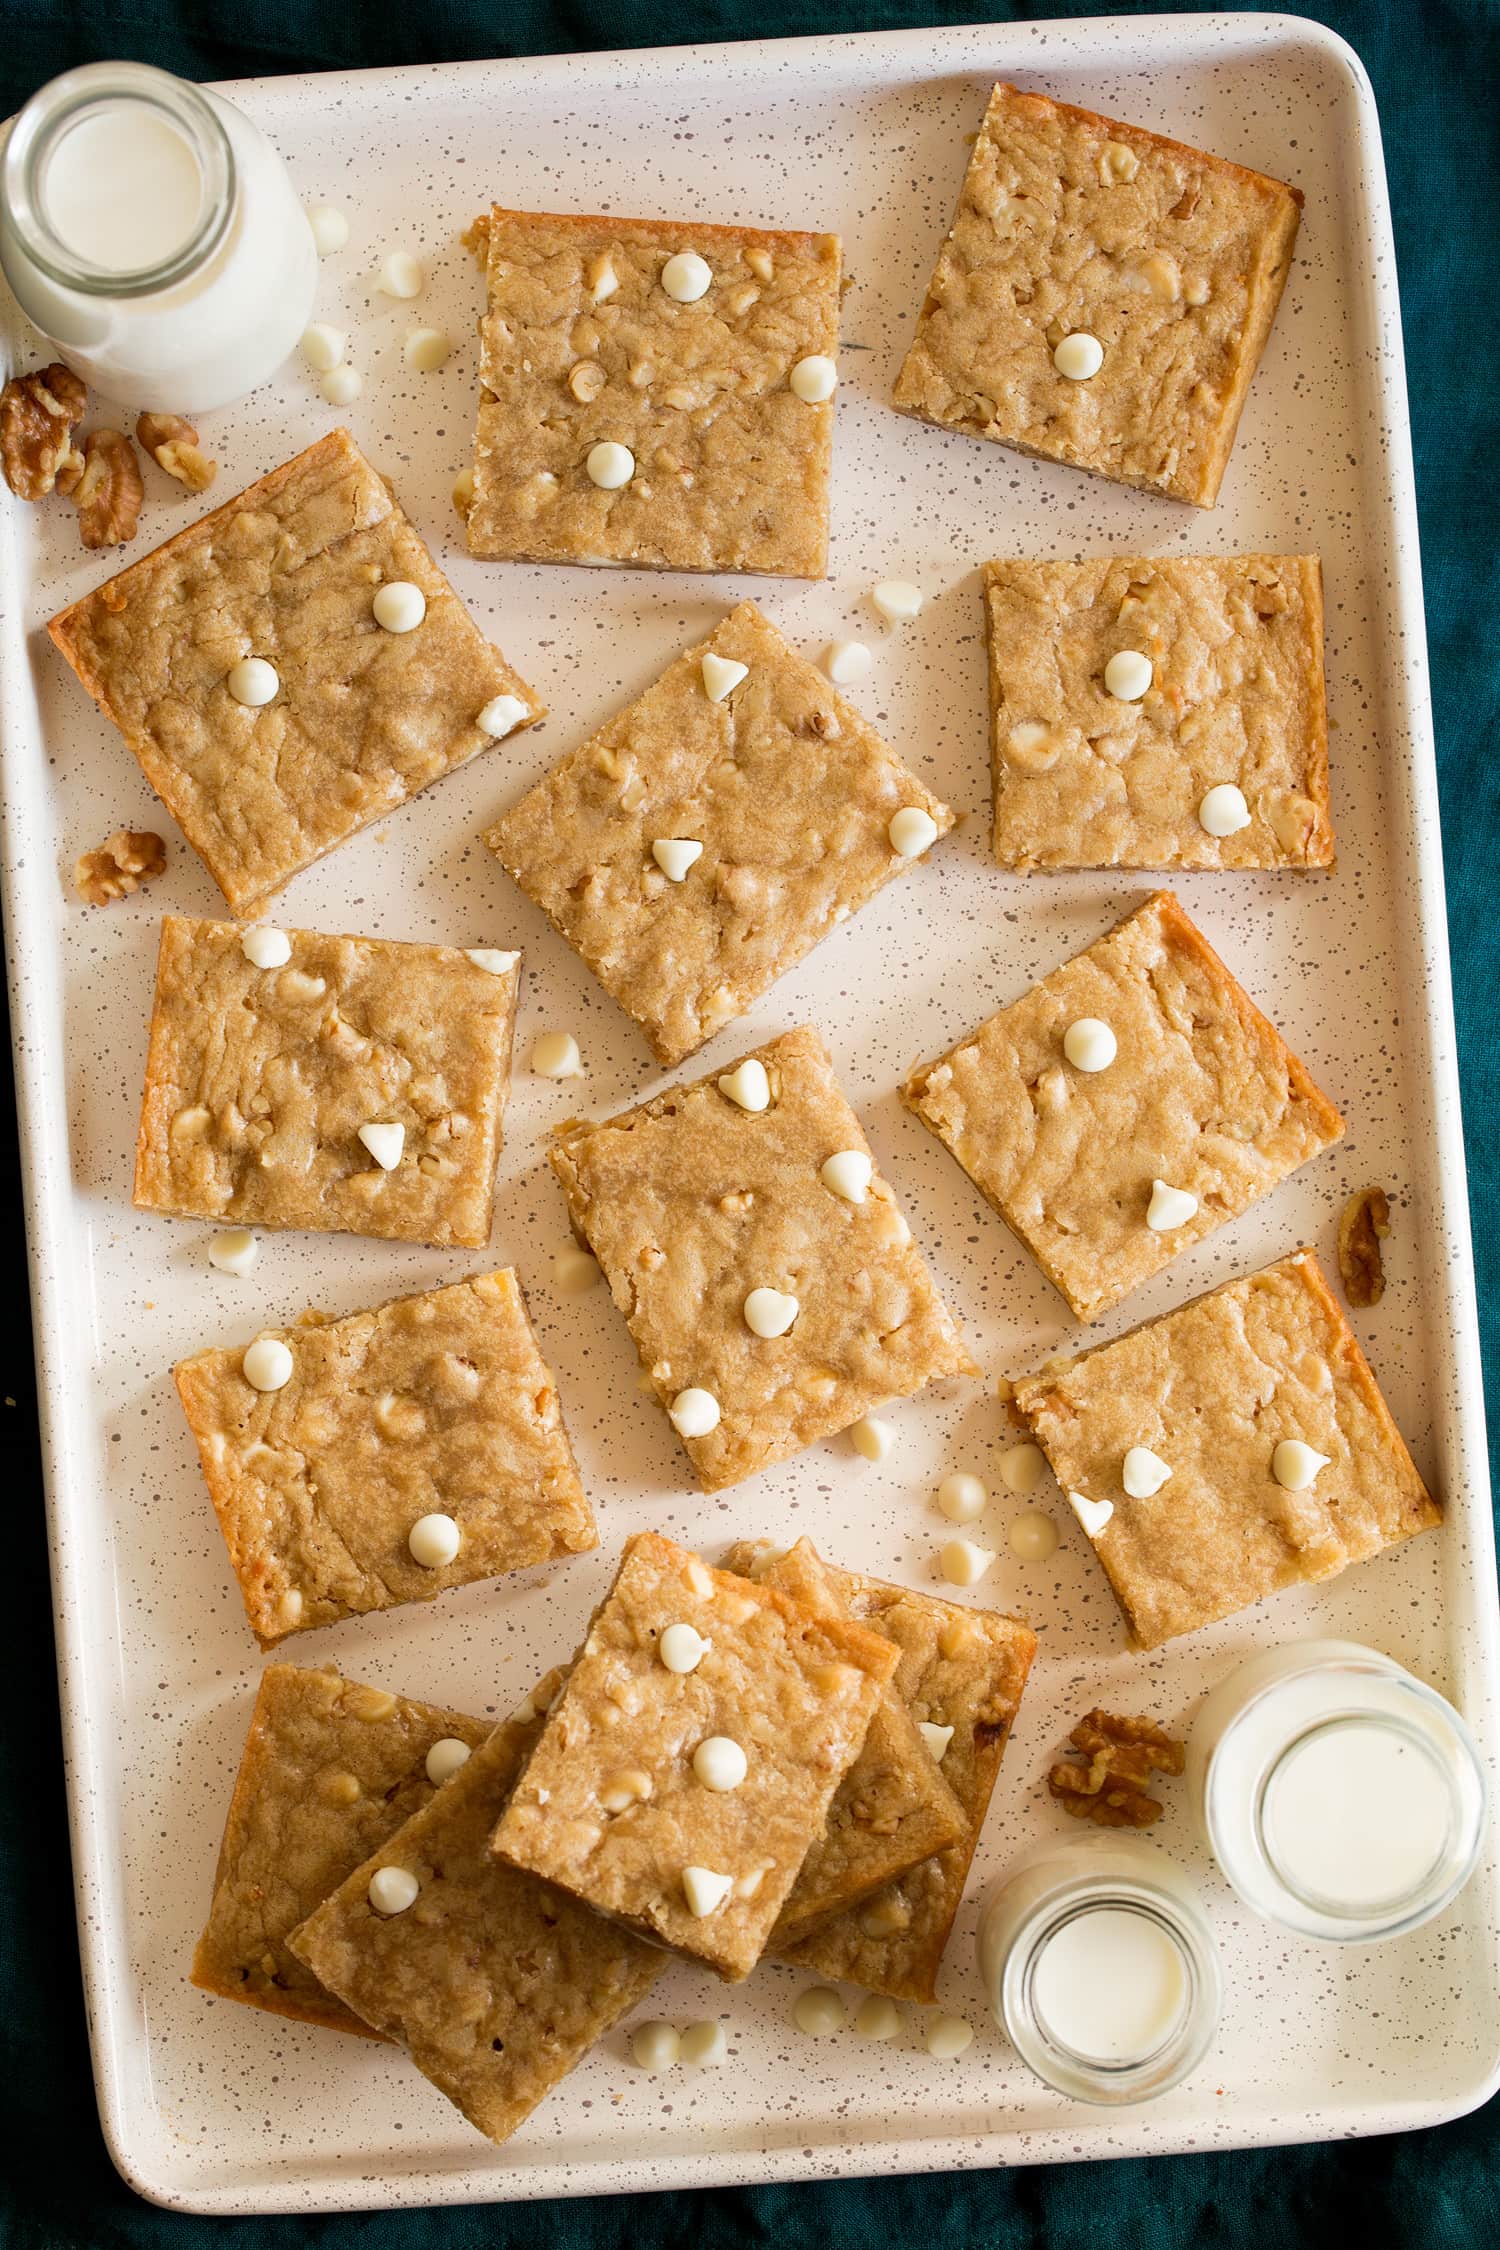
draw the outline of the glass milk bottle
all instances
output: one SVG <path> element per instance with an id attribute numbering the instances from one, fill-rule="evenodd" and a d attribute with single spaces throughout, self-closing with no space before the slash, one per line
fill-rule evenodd
<path id="1" fill-rule="evenodd" d="M 317 282 L 317 257 L 308 223 L 281 159 L 251 121 L 221 97 L 141 64 L 99 63 L 70 72 L 43 87 L 16 117 L 0 157 L 0 265 L 21 308 L 62 360 L 91 388 L 131 407 L 193 415 L 237 399 L 266 379 L 289 353 L 307 324 Z"/>

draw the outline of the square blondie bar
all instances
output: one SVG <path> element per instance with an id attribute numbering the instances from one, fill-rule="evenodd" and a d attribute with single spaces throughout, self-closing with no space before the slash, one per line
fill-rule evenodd
<path id="1" fill-rule="evenodd" d="M 509 559 L 822 577 L 826 566 L 829 479 L 840 290 L 840 244 L 835 235 L 511 211 L 497 207 L 478 221 L 469 238 L 485 262 L 488 303 L 481 325 L 481 387 L 468 541 L 474 555 Z"/>
<path id="2" fill-rule="evenodd" d="M 173 1373 L 252 1628 L 264 1648 L 292 1633 L 435 1596 L 448 1589 L 586 1551 L 597 1544 L 597 1529 L 574 1462 L 551 1372 L 543 1360 L 512 1269 L 391 1302 L 345 1319 L 269 1333 L 248 1351 L 214 1349 L 179 1363 Z M 269 1348 L 279 1362 L 274 1389 L 252 1353 Z M 439 1554 L 413 1526 L 436 1525 Z"/>
<path id="3" fill-rule="evenodd" d="M 1146 1648 L 1237 1612 L 1288 1586 L 1322 1580 L 1442 1520 L 1313 1252 L 1303 1249 L 1098 1349 L 1013 1385 L 1012 1408 L 1043 1449 L 1090 1536 L 1137 1642 Z M 1138 1447 L 1156 1457 L 1149 1477 L 1131 1481 L 1156 1485 L 1146 1498 L 1126 1493 L 1124 1457 Z"/>
<path id="4" fill-rule="evenodd" d="M 841 1781 L 863 1744 L 880 1688 L 896 1668 L 896 1654 L 882 1637 L 708 1565 L 672 1542 L 648 1532 L 629 1540 L 614 1587 L 591 1621 L 587 1638 L 493 1836 L 493 1850 L 505 1861 L 556 1885 L 605 1915 L 737 1981 L 754 1968 Z"/>
<path id="5" fill-rule="evenodd" d="M 520 955 L 300 931 L 277 931 L 167 915 L 163 920 L 135 1171 L 134 1202 L 143 1209 L 258 1226 L 346 1231 L 431 1244 L 482 1247 L 487 1241 L 519 982 Z"/>
<path id="6" fill-rule="evenodd" d="M 1303 198 L 1296 188 L 1171 140 L 1002 83 L 994 88 L 894 397 L 897 406 L 919 418 L 1207 507 L 1216 499 L 1249 385 L 1266 343 L 1289 268 Z"/>
<path id="7" fill-rule="evenodd" d="M 1220 558 L 1099 557 L 1082 563 L 997 561 L 985 566 L 996 858 L 1009 868 L 1279 868 L 1332 866 L 1321 568 L 1316 557 L 1251 555 Z"/>
<path id="8" fill-rule="evenodd" d="M 1092 1320 L 1342 1136 L 1343 1120 L 1169 893 L 1161 892 L 939 1059 L 914 1071 L 901 1091 L 908 1106 L 945 1145 L 1083 1320 Z"/>
<path id="9" fill-rule="evenodd" d="M 191 1982 L 206 1991 L 289 2018 L 372 2037 L 371 2027 L 319 1982 L 286 1944 L 292 1930 L 436 1792 L 425 1761 L 438 1742 L 455 1743 L 470 1753 L 490 1734 L 491 1723 L 345 1679 L 336 1671 L 277 1664 L 263 1672 L 225 1826 L 208 1920 L 194 1954 Z"/>
<path id="10" fill-rule="evenodd" d="M 597 1258 L 628 1324 L 651 1389 L 668 1413 L 705 1489 L 726 1487 L 849 1425 L 887 1400 L 912 1395 L 937 1378 L 977 1371 L 841 1090 L 817 1031 L 804 1026 L 722 1072 L 667 1092 L 614 1120 L 565 1129 L 550 1152 L 577 1233 Z M 830 1185 L 834 1157 L 850 1158 L 853 1181 Z"/>
<path id="11" fill-rule="evenodd" d="M 250 914 L 301 869 L 504 735 L 543 716 L 543 705 L 475 625 L 383 481 L 343 430 L 336 430 L 52 619 L 50 636 L 127 744 L 237 915 Z M 383 586 L 415 588 L 416 623 L 386 630 L 372 607 Z"/>
<path id="12" fill-rule="evenodd" d="M 567 757 L 485 835 L 488 847 L 647 1036 L 659 1061 L 674 1065 L 738 1015 L 892 877 L 954 824 L 955 816 L 908 772 L 865 719 L 747 601 L 725 618 L 707 641 L 680 655 L 645 693 Z M 922 831 L 915 843 L 898 823 L 901 813 L 917 815 Z"/>

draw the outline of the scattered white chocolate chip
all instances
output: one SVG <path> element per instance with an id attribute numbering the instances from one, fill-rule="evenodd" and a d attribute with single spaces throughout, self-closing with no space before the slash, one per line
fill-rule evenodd
<path id="1" fill-rule="evenodd" d="M 911 858 L 922 855 L 936 840 L 938 835 L 937 825 L 925 809 L 920 807 L 904 807 L 896 812 L 888 825 L 888 836 L 892 848 L 901 858 Z"/>
<path id="2" fill-rule="evenodd" d="M 1092 1074 L 1108 1068 L 1115 1060 L 1118 1052 L 1116 1035 L 1108 1024 L 1098 1018 L 1082 1017 L 1068 1026 L 1063 1038 L 1063 1051 L 1068 1062 L 1083 1073 Z"/>
<path id="3" fill-rule="evenodd" d="M 933 1722 L 919 1722 L 919 1730 L 934 1761 L 941 1762 L 952 1740 L 955 1729 L 952 1725 L 940 1725 Z"/>
<path id="4" fill-rule="evenodd" d="M 1027 1495 L 1038 1489 L 1047 1471 L 1046 1457 L 1039 1445 L 1031 1441 L 1022 1441 L 1006 1449 L 999 1458 L 1000 1477 L 1007 1490 L 1018 1495 Z"/>
<path id="5" fill-rule="evenodd" d="M 230 669 L 225 682 L 228 693 L 235 702 L 247 708 L 260 708 L 270 703 L 279 691 L 279 677 L 273 666 L 266 660 L 254 656 L 242 658 Z"/>
<path id="6" fill-rule="evenodd" d="M 325 374 L 337 367 L 343 359 L 347 340 L 345 332 L 327 323 L 314 322 L 304 330 L 301 340 L 301 347 L 306 364 L 316 373 Z"/>
<path id="7" fill-rule="evenodd" d="M 892 625 L 912 621 L 918 616 L 923 606 L 924 597 L 919 587 L 909 581 L 891 580 L 877 583 L 871 590 L 871 600 L 878 613 L 886 623 Z"/>
<path id="8" fill-rule="evenodd" d="M 1199 803 L 1197 815 L 1200 826 L 1210 835 L 1225 839 L 1249 825 L 1252 817 L 1245 796 L 1237 785 L 1225 782 L 1210 789 Z"/>
<path id="9" fill-rule="evenodd" d="M 888 2041 L 897 2036 L 902 2028 L 903 2019 L 893 2000 L 884 1995 L 871 1994 L 861 2002 L 854 2019 L 854 2027 L 862 2037 L 879 2041 Z"/>
<path id="10" fill-rule="evenodd" d="M 720 1425 L 721 1411 L 717 1399 L 704 1388 L 690 1387 L 678 1392 L 667 1411 L 677 1433 L 685 1440 L 705 1437 Z"/>
<path id="11" fill-rule="evenodd" d="M 852 684 L 866 677 L 872 668 L 873 660 L 872 653 L 866 644 L 856 640 L 841 640 L 830 643 L 825 651 L 823 661 L 828 677 L 838 685 Z"/>
<path id="12" fill-rule="evenodd" d="M 617 441 L 603 440 L 593 444 L 586 457 L 585 466 L 588 477 L 595 486 L 607 490 L 619 489 L 629 483 L 635 474 L 636 462 L 630 449 Z"/>
<path id="13" fill-rule="evenodd" d="M 746 1778 L 748 1762 L 745 1752 L 739 1743 L 726 1736 L 710 1736 L 699 1743 L 692 1757 L 693 1772 L 700 1783 L 714 1793 L 727 1793 L 736 1790 Z"/>
<path id="14" fill-rule="evenodd" d="M 712 270 L 702 257 L 692 251 L 678 252 L 666 260 L 660 275 L 660 286 L 669 297 L 680 303 L 694 303 L 705 295 L 712 284 Z"/>
<path id="15" fill-rule="evenodd" d="M 447 1780 L 467 1762 L 471 1754 L 471 1746 L 458 1737 L 444 1737 L 433 1743 L 425 1758 L 425 1770 L 428 1780 L 438 1787 Z"/>
<path id="16" fill-rule="evenodd" d="M 674 883 L 681 883 L 701 856 L 704 848 L 701 840 L 670 838 L 654 840 L 651 847 L 654 860 L 663 873 Z"/>
<path id="17" fill-rule="evenodd" d="M 520 698 L 503 693 L 492 698 L 483 705 L 476 716 L 475 723 L 480 731 L 493 739 L 504 739 L 529 716 L 529 708 Z"/>
<path id="18" fill-rule="evenodd" d="M 499 976 L 511 973 L 517 966 L 521 957 L 519 951 L 505 951 L 493 948 L 465 948 L 466 957 L 474 966 L 491 975 Z"/>
<path id="19" fill-rule="evenodd" d="M 1109 1501 L 1097 1502 L 1078 1492 L 1068 1491 L 1067 1498 L 1079 1523 L 1089 1537 L 1096 1540 L 1111 1520 L 1114 1512 L 1113 1503 Z"/>
<path id="20" fill-rule="evenodd" d="M 930 2056 L 942 2060 L 956 2059 L 969 2049 L 974 2037 L 973 2028 L 967 2020 L 951 2016 L 939 2016 L 926 2029 L 924 2043 Z"/>
<path id="21" fill-rule="evenodd" d="M 984 1578 L 995 1559 L 995 1553 L 961 1537 L 947 1543 L 941 1551 L 939 1559 L 942 1575 L 948 1583 L 961 1587 L 970 1587 L 977 1584 Z"/>
<path id="22" fill-rule="evenodd" d="M 835 361 L 826 355 L 814 354 L 805 357 L 793 365 L 789 377 L 789 386 L 796 397 L 806 403 L 823 403 L 831 399 L 837 386 L 838 376 Z"/>
<path id="23" fill-rule="evenodd" d="M 558 1252 L 553 1268 L 553 1284 L 563 1294 L 579 1294 L 594 1286 L 602 1279 L 602 1270 L 593 1255 L 579 1245 L 571 1243 Z"/>
<path id="24" fill-rule="evenodd" d="M 404 634 L 413 630 L 423 622 L 427 609 L 426 596 L 418 585 L 410 581 L 392 580 L 378 586 L 372 599 L 372 613 L 378 625 L 392 634 Z"/>
<path id="25" fill-rule="evenodd" d="M 712 651 L 706 651 L 701 660 L 701 669 L 705 690 L 711 700 L 721 703 L 748 675 L 749 666 L 741 662 L 723 657 Z"/>
<path id="26" fill-rule="evenodd" d="M 320 393 L 328 404 L 340 408 L 351 404 L 361 393 L 364 387 L 363 378 L 356 369 L 346 364 L 341 364 L 321 375 L 319 386 Z"/>
<path id="27" fill-rule="evenodd" d="M 580 1051 L 575 1037 L 570 1032 L 554 1031 L 539 1035 L 532 1045 L 530 1067 L 534 1074 L 554 1079 L 571 1079 L 584 1075 Z"/>
<path id="28" fill-rule="evenodd" d="M 734 1070 L 717 1080 L 718 1090 L 743 1110 L 755 1114 L 763 1112 L 769 1107 L 771 1098 L 769 1080 L 764 1065 L 757 1059 L 752 1057 L 740 1063 Z"/>
<path id="29" fill-rule="evenodd" d="M 1153 1180 L 1151 1197 L 1145 1221 L 1152 1231 L 1161 1232 L 1172 1231 L 1188 1223 L 1198 1212 L 1198 1199 L 1188 1191 L 1177 1188 L 1158 1178 Z"/>
<path id="30" fill-rule="evenodd" d="M 419 1895 L 420 1885 L 416 1876 L 406 1869 L 398 1867 L 384 1867 L 376 1870 L 370 1879 L 367 1893 L 370 1906 L 384 1917 L 395 1916 L 409 1909 Z"/>
<path id="31" fill-rule="evenodd" d="M 401 1122 L 373 1121 L 358 1127 L 357 1137 L 382 1171 L 392 1171 L 399 1167 L 404 1150 L 405 1126 Z"/>
<path id="32" fill-rule="evenodd" d="M 1322 1454 L 1301 1440 L 1284 1439 L 1275 1446 L 1272 1458 L 1272 1474 L 1278 1485 L 1285 1489 L 1296 1492 L 1308 1489 L 1314 1482 L 1321 1469 L 1329 1464 L 1330 1457 Z"/>
<path id="33" fill-rule="evenodd" d="M 443 1512 L 432 1512 L 419 1517 L 409 1531 L 407 1543 L 412 1559 L 421 1567 L 430 1569 L 444 1567 L 456 1558 L 462 1542 L 460 1527 L 452 1517 Z"/>
<path id="34" fill-rule="evenodd" d="M 291 954 L 290 940 L 282 930 L 268 925 L 260 925 L 244 929 L 241 938 L 241 951 L 251 965 L 262 970 L 282 967 L 289 961 Z"/>
<path id="35" fill-rule="evenodd" d="M 794 2004 L 793 2015 L 797 2028 L 807 2035 L 815 2037 L 829 2036 L 844 2029 L 848 2020 L 845 2004 L 840 1994 L 832 1987 L 814 1985 L 801 1993 Z"/>
<path id="36" fill-rule="evenodd" d="M 1058 373 L 1070 380 L 1081 381 L 1089 379 L 1099 371 L 1104 359 L 1103 347 L 1096 337 L 1085 331 L 1076 331 L 1064 336 L 1053 350 L 1053 363 Z"/>
<path id="37" fill-rule="evenodd" d="M 715 2067 L 725 2060 L 728 2052 L 727 2035 L 723 2025 L 717 2021 L 701 2020 L 684 2028 L 680 2040 L 680 2056 L 683 2064 L 692 2068 Z"/>
<path id="38" fill-rule="evenodd" d="M 217 1270 L 242 1278 L 252 1270 L 258 1255 L 258 1241 L 249 1229 L 239 1228 L 226 1231 L 212 1238 L 208 1248 L 209 1263 Z"/>
<path id="39" fill-rule="evenodd" d="M 1139 702 L 1153 685 L 1154 669 L 1150 659 L 1138 651 L 1126 649 L 1118 651 L 1109 658 L 1104 670 L 1104 682 L 1107 692 L 1115 699 L 1128 702 Z"/>
<path id="40" fill-rule="evenodd" d="M 1030 1510 L 1017 1517 L 1010 1528 L 1009 1539 L 1012 1549 L 1022 1562 L 1041 1562 L 1049 1558 L 1055 1551 L 1059 1543 L 1057 1528 L 1051 1517 L 1040 1510 Z"/>
<path id="41" fill-rule="evenodd" d="M 293 1355 L 287 1345 L 277 1337 L 263 1336 L 256 1339 L 246 1350 L 242 1359 L 242 1372 L 246 1381 L 258 1392 L 268 1393 L 278 1391 L 290 1381 L 294 1367 Z"/>
<path id="42" fill-rule="evenodd" d="M 890 1425 L 873 1416 L 865 1416 L 852 1425 L 848 1434 L 854 1450 L 865 1460 L 875 1462 L 883 1460 L 891 1450 L 893 1435 Z"/>
<path id="43" fill-rule="evenodd" d="M 856 1206 L 864 1205 L 873 1175 L 873 1161 L 864 1151 L 847 1150 L 838 1152 L 826 1159 L 820 1168 L 820 1181 L 831 1193 Z"/>
<path id="44" fill-rule="evenodd" d="M 403 344 L 403 358 L 407 366 L 415 372 L 434 372 L 444 364 L 452 352 L 452 340 L 446 331 L 430 326 L 419 326 L 408 331 Z"/>
<path id="45" fill-rule="evenodd" d="M 727 1874 L 698 1866 L 687 1866 L 682 1873 L 683 1894 L 690 1912 L 700 1920 L 715 1912 L 728 1896 L 733 1888 L 733 1878 Z"/>
<path id="46" fill-rule="evenodd" d="M 986 1486 L 978 1476 L 964 1472 L 953 1472 L 944 1477 L 937 1488 L 936 1499 L 939 1510 L 949 1520 L 956 1523 L 972 1522 L 981 1514 L 988 1501 Z"/>
<path id="47" fill-rule="evenodd" d="M 768 1340 L 778 1338 L 787 1333 L 797 1318 L 800 1307 L 797 1297 L 763 1286 L 751 1290 L 744 1301 L 743 1316 L 747 1327 L 758 1337 Z"/>
<path id="48" fill-rule="evenodd" d="M 657 1651 L 661 1665 L 674 1674 L 685 1675 L 697 1669 L 710 1645 L 690 1623 L 675 1622 L 664 1629 L 659 1638 Z"/>
<path id="49" fill-rule="evenodd" d="M 631 2050 L 634 2060 L 641 2069 L 654 2075 L 675 2067 L 680 2060 L 680 2038 L 675 2026 L 663 2021 L 649 2021 L 635 2028 L 631 2038 Z"/>
<path id="50" fill-rule="evenodd" d="M 307 215 L 315 246 L 320 256 L 331 255 L 345 247 L 349 238 L 349 225 L 345 214 L 338 208 L 326 205 L 309 208 Z"/>
<path id="51" fill-rule="evenodd" d="M 410 300 L 418 295 L 424 284 L 424 270 L 416 258 L 408 252 L 398 250 L 388 254 L 382 262 L 376 284 L 381 293 L 398 300 Z"/>
<path id="52" fill-rule="evenodd" d="M 1136 1499 L 1151 1498 L 1171 1478 L 1171 1467 L 1147 1446 L 1132 1446 L 1124 1455 L 1120 1481 L 1127 1496 Z"/>

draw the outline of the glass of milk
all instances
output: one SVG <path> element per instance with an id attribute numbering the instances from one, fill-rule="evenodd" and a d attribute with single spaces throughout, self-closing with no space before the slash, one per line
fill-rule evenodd
<path id="1" fill-rule="evenodd" d="M 15 118 L 0 154 L 0 267 L 22 309 L 62 360 L 89 386 L 128 406 L 191 416 L 238 398 L 267 378 L 291 351 L 308 322 L 317 281 L 317 257 L 308 222 L 281 159 L 251 121 L 221 97 L 142 64 L 101 63 L 74 70 L 44 86 Z"/>
<path id="2" fill-rule="evenodd" d="M 1202 2061 L 1217 2027 L 1221 2001 L 1219 1965 L 1211 1929 L 1188 1879 L 1165 1854 L 1139 1837 L 1092 1835 L 1046 1843 L 1019 1857 L 986 1901 L 979 1929 L 979 1963 L 995 2019 L 1032 2072 L 1057 2091 L 1088 2102 L 1112 2105 L 1148 2100 L 1176 2085 Z"/>
<path id="3" fill-rule="evenodd" d="M 1389 1657 L 1354 1642 L 1311 1639 L 1268 1651 L 1242 1664 L 1211 1692 L 1194 1723 L 1187 1748 L 1187 1774 L 1199 1823 L 1226 1879 L 1249 1907 L 1295 1933 L 1327 1942 L 1370 1942 L 1400 1936 L 1446 1908 L 1474 1870 L 1485 1833 L 1486 1788 L 1477 1752 L 1461 1716 L 1447 1701 Z"/>

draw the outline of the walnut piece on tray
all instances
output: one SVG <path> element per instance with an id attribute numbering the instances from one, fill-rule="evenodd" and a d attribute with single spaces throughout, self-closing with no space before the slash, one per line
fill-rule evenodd
<path id="1" fill-rule="evenodd" d="M 1179 1777 L 1184 1769 L 1185 1747 L 1148 1718 L 1116 1715 L 1094 1708 L 1074 1727 L 1068 1741 L 1084 1760 L 1063 1759 L 1048 1774 L 1049 1794 L 1071 1815 L 1107 1827 L 1145 1828 L 1159 1818 L 1164 1806 L 1148 1792 L 1153 1772 Z"/>
<path id="2" fill-rule="evenodd" d="M 71 433 L 86 409 L 85 386 L 61 362 L 9 379 L 0 392 L 0 460 L 7 485 L 21 499 L 35 503 L 57 489 L 60 470 L 74 458 Z"/>
<path id="3" fill-rule="evenodd" d="M 118 829 L 99 846 L 82 854 L 76 862 L 74 879 L 78 890 L 89 905 L 102 905 L 124 898 L 161 874 L 166 866 L 166 849 L 163 839 L 153 832 L 136 832 Z"/>
<path id="4" fill-rule="evenodd" d="M 197 428 L 182 416 L 145 412 L 138 418 L 135 435 L 139 444 L 163 471 L 195 493 L 205 491 L 216 477 L 217 464 L 201 450 Z"/>
<path id="5" fill-rule="evenodd" d="M 1345 1296 L 1351 1307 L 1364 1310 L 1379 1303 L 1384 1293 L 1385 1279 L 1380 1242 L 1390 1234 L 1390 1207 L 1387 1193 L 1378 1186 L 1370 1186 L 1351 1195 L 1340 1217 L 1338 1237 L 1338 1260 Z"/>
<path id="6" fill-rule="evenodd" d="M 82 475 L 71 492 L 79 511 L 80 534 L 85 548 L 94 549 L 126 543 L 135 536 L 144 495 L 141 471 L 128 435 L 111 427 L 91 431 L 84 442 Z"/>

